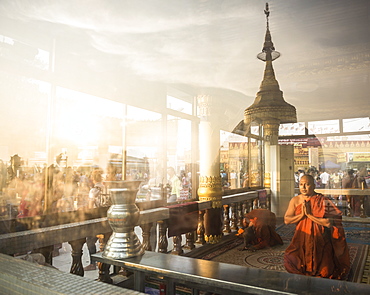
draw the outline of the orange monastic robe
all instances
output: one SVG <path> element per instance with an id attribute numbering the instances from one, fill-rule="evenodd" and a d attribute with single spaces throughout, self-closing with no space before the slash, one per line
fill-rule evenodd
<path id="1" fill-rule="evenodd" d="M 333 227 L 328 228 L 318 224 L 306 217 L 297 223 L 295 233 L 290 244 L 285 252 L 284 263 L 286 270 L 291 273 L 327 278 L 338 279 L 346 279 L 350 268 L 350 263 L 349 252 L 342 223 L 342 213 L 328 198 L 318 194 L 310 198 L 306 203 L 307 212 L 311 213 L 313 216 L 323 218 L 331 218 Z M 295 214 L 298 215 L 302 210 L 302 204 L 296 207 Z"/>

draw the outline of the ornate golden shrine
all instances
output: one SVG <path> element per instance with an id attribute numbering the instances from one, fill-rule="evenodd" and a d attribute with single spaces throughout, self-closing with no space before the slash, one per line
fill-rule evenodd
<path id="1" fill-rule="evenodd" d="M 250 127 L 253 122 L 257 122 L 263 125 L 263 135 L 264 139 L 271 144 L 276 145 L 278 140 L 278 136 L 279 124 L 286 123 L 296 123 L 297 121 L 296 111 L 295 107 L 286 102 L 283 97 L 283 92 L 280 90 L 278 81 L 276 80 L 272 62 L 280 56 L 280 53 L 275 50 L 269 29 L 269 8 L 267 2 L 265 12 L 267 21 L 267 25 L 264 45 L 261 53 L 257 55 L 259 59 L 266 62 L 263 80 L 260 85 L 260 89 L 256 96 L 254 103 L 244 111 L 244 120 L 232 131 L 245 136 L 250 134 Z"/>

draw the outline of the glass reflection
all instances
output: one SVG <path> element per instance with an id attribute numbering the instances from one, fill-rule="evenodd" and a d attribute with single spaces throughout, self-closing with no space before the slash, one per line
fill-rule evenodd
<path id="1" fill-rule="evenodd" d="M 162 189 L 165 182 L 165 174 L 163 162 L 164 161 L 163 150 L 163 138 L 162 134 L 163 124 L 162 115 L 156 112 L 151 111 L 131 106 L 127 106 L 126 137 L 126 148 L 127 152 L 126 167 L 126 179 L 131 180 L 141 180 L 140 190 L 137 195 L 137 201 L 145 201 L 158 200 L 162 199 Z"/>
<path id="2" fill-rule="evenodd" d="M 221 131 L 220 166 L 220 172 L 223 189 L 234 189 L 256 187 L 262 187 L 262 157 L 263 150 L 262 145 L 262 141 L 254 138 L 246 137 L 223 131 Z M 257 126 L 256 132 L 259 130 Z"/>
<path id="3" fill-rule="evenodd" d="M 167 180 L 166 184 L 167 196 L 167 202 L 185 201 L 191 199 L 192 199 L 192 155 L 191 145 L 192 141 L 191 130 L 191 121 L 177 117 L 172 116 L 168 116 L 167 123 L 167 143 L 166 147 L 167 153 Z"/>

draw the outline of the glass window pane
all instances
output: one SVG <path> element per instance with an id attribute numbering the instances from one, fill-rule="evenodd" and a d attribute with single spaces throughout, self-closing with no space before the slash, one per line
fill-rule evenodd
<path id="1" fill-rule="evenodd" d="M 169 197 L 168 201 L 171 202 L 178 200 L 183 201 L 192 198 L 191 191 L 191 168 L 192 162 L 191 145 L 192 141 L 191 134 L 191 121 L 177 117 L 171 116 L 167 116 L 167 148 L 166 146 L 167 153 L 167 184 L 169 188 Z M 180 184 L 177 179 L 177 177 L 180 181 Z"/>
<path id="2" fill-rule="evenodd" d="M 365 117 L 367 118 L 357 118 L 347 119 L 343 119 L 343 132 L 349 132 L 366 131 L 370 131 L 370 121 L 369 117 Z"/>
<path id="3" fill-rule="evenodd" d="M 126 167 L 126 179 L 141 180 L 140 190 L 137 195 L 137 201 L 154 200 L 162 199 L 162 185 L 164 185 L 164 171 L 162 147 L 163 138 L 162 131 L 162 115 L 158 113 L 135 107 L 127 106 L 126 135 L 126 148 L 127 152 Z"/>
<path id="4" fill-rule="evenodd" d="M 3 35 L 0 35 L 0 57 L 10 60 L 14 62 L 20 62 L 26 65 L 30 65 L 40 69 L 45 70 L 49 69 L 49 52 L 29 45 L 25 43 Z"/>
<path id="5" fill-rule="evenodd" d="M 224 131 L 221 131 L 220 134 L 221 145 L 220 154 L 220 168 L 222 183 L 222 187 L 227 188 L 234 189 L 244 187 L 248 187 L 248 138 L 246 137 Z"/>
<path id="6" fill-rule="evenodd" d="M 6 210 L 1 212 L 5 217 L 9 218 L 33 216 L 41 214 L 43 209 L 42 202 L 44 190 L 44 166 L 46 162 L 46 145 L 48 104 L 50 95 L 50 84 L 36 80 L 0 72 L 0 78 L 3 82 L 0 87 L 0 96 L 5 98 L 0 100 L 0 107 L 2 111 L 0 135 L 1 136 L 0 151 L 0 191 L 2 192 L 0 200 L 0 206 L 5 206 Z"/>
<path id="7" fill-rule="evenodd" d="M 322 134 L 335 133 L 339 133 L 340 131 L 339 124 L 339 120 L 327 120 L 325 121 L 320 121 L 308 122 L 308 128 L 309 134 Z"/>
<path id="8" fill-rule="evenodd" d="M 262 162 L 263 164 L 262 155 L 262 142 L 263 141 L 252 138 L 250 140 L 251 151 L 250 160 L 250 176 L 249 184 L 250 182 L 250 187 L 261 187 L 262 185 L 263 180 L 262 173 Z"/>
<path id="9" fill-rule="evenodd" d="M 77 209 L 91 209 L 97 206 L 104 206 L 109 205 L 104 198 L 107 194 L 107 186 L 102 184 L 103 181 L 117 180 L 121 178 L 122 168 L 122 156 L 123 134 L 122 128 L 124 116 L 124 104 L 68 89 L 57 87 L 52 117 L 51 126 L 48 168 L 54 169 L 51 178 L 54 192 L 51 196 L 52 200 L 51 209 L 55 212 L 67 211 Z M 100 199 L 91 204 L 89 197 L 90 188 L 101 185 Z M 72 183 L 68 183 L 62 176 L 69 172 Z"/>
<path id="10" fill-rule="evenodd" d="M 179 99 L 175 97 L 167 95 L 167 107 L 174 110 L 185 113 L 191 115 L 192 113 L 192 104 L 183 100 Z"/>
<path id="11" fill-rule="evenodd" d="M 260 130 L 260 126 L 258 125 L 252 125 L 251 128 L 251 134 L 259 136 L 260 134 L 259 135 Z"/>
<path id="12" fill-rule="evenodd" d="M 303 122 L 297 122 L 299 123 L 294 123 L 280 124 L 279 129 L 279 136 L 299 135 L 304 135 L 305 133 L 305 123 Z"/>

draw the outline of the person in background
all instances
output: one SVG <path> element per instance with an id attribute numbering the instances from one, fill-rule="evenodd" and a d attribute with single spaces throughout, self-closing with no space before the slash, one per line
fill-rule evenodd
<path id="1" fill-rule="evenodd" d="M 180 197 L 181 183 L 180 179 L 178 177 L 175 173 L 175 171 L 173 167 L 168 167 L 167 171 L 169 178 L 169 180 L 168 184 L 170 185 L 170 195 L 167 201 L 168 202 L 176 202 L 179 197 Z"/>
<path id="2" fill-rule="evenodd" d="M 248 174 L 246 171 L 243 175 L 243 180 L 242 187 L 245 188 L 249 187 L 249 179 Z"/>
<path id="3" fill-rule="evenodd" d="M 299 172 L 298 177 L 298 183 L 300 181 L 301 177 L 305 175 L 305 171 L 303 170 L 298 170 L 298 174 Z"/>
<path id="4" fill-rule="evenodd" d="M 335 172 L 331 174 L 330 179 L 331 177 L 332 188 L 336 189 L 340 188 L 341 180 L 340 176 L 338 172 Z"/>
<path id="5" fill-rule="evenodd" d="M 227 187 L 229 186 L 228 183 L 228 174 L 223 170 L 221 170 L 220 173 L 222 184 L 223 187 Z"/>
<path id="6" fill-rule="evenodd" d="M 354 170 L 352 169 L 348 169 L 345 173 L 345 175 L 342 180 L 342 188 L 345 189 L 349 189 L 353 187 L 354 177 L 355 179 Z M 352 205 L 351 206 L 352 211 L 355 209 L 354 202 L 355 204 L 355 200 L 353 197 L 355 196 L 348 195 L 346 196 L 347 202 L 348 202 Z M 350 212 L 349 211 L 349 216 L 353 215 L 354 212 Z M 359 211 L 359 209 L 357 209 L 355 210 L 359 212 Z M 358 212 L 358 217 L 359 215 L 359 213 Z M 356 213 L 357 215 L 357 212 Z"/>
<path id="7" fill-rule="evenodd" d="M 93 170 L 91 177 L 94 185 L 90 190 L 89 195 L 88 209 L 96 208 L 101 206 L 101 194 L 103 193 L 104 189 L 102 173 L 104 173 L 99 169 L 95 169 L 97 170 Z M 96 236 L 89 236 L 87 237 L 86 238 L 86 243 L 89 251 L 90 261 L 89 265 L 87 265 L 84 269 L 85 271 L 89 271 L 97 269 L 96 268 L 96 264 L 92 259 L 91 255 L 96 253 L 96 243 L 98 239 Z"/>
<path id="8" fill-rule="evenodd" d="M 328 189 L 326 188 L 330 188 L 329 187 L 330 174 L 325 171 L 321 173 L 320 176 L 321 181 L 323 188 Z"/>
<path id="9" fill-rule="evenodd" d="M 243 220 L 244 229 L 237 234 L 242 236 L 244 240 L 244 245 L 242 249 L 238 249 L 241 251 L 254 251 L 277 245 L 282 245 L 283 242 L 279 234 L 275 231 L 276 223 L 276 217 L 274 213 L 267 209 L 255 209 L 250 212 L 246 214 Z"/>
<path id="10" fill-rule="evenodd" d="M 232 170 L 230 174 L 230 187 L 234 189 L 238 188 L 237 187 L 237 172 L 234 171 L 236 170 Z"/>
<path id="11" fill-rule="evenodd" d="M 366 166 L 362 164 L 358 166 L 358 170 L 354 179 L 352 188 L 359 189 L 363 190 L 368 188 L 366 180 L 367 175 L 367 171 Z M 365 214 L 369 209 L 368 206 L 368 196 L 362 196 L 364 195 L 360 196 L 353 196 L 354 201 L 354 205 L 356 209 L 354 216 L 357 216 L 366 217 Z M 361 212 L 361 203 L 363 203 L 363 212 Z"/>

